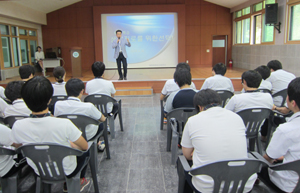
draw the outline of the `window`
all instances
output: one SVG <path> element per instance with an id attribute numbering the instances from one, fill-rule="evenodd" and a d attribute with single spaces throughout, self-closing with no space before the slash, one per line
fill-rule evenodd
<path id="1" fill-rule="evenodd" d="M 235 35 L 235 39 L 234 44 L 269 44 L 274 42 L 274 26 L 265 25 L 265 4 L 269 4 L 276 3 L 276 0 L 263 0 L 257 3 L 250 6 L 237 11 L 234 13 L 235 17 L 234 21 L 235 25 L 235 30 L 234 28 Z M 300 21 L 300 17 L 297 15 L 298 16 Z"/>
<path id="2" fill-rule="evenodd" d="M 27 28 L 11 25 L 4 24 L 0 24 L 0 35 L 1 39 L 0 44 L 0 51 L 3 55 L 3 58 L 0 58 L 1 69 L 21 66 L 23 64 L 29 64 L 34 61 L 33 55 L 34 55 L 37 43 L 37 30 L 33 29 Z"/>
<path id="3" fill-rule="evenodd" d="M 253 7 L 253 12 L 261 11 L 263 8 L 263 3 L 261 2 L 262 3 L 255 4 Z"/>
<path id="4" fill-rule="evenodd" d="M 261 43 L 261 39 L 262 25 L 262 15 L 257 15 L 255 16 L 254 17 L 255 33 L 254 32 L 255 37 L 254 38 L 254 42 L 255 44 L 259 44 Z"/>
<path id="5" fill-rule="evenodd" d="M 236 22 L 236 43 L 239 44 L 245 44 L 250 42 L 250 18 L 249 18 L 239 21 Z"/>
<path id="6" fill-rule="evenodd" d="M 300 32 L 299 34 L 300 28 L 300 1 L 298 4 L 292 5 L 290 7 L 289 27 L 289 34 L 288 41 L 300 41 Z"/>

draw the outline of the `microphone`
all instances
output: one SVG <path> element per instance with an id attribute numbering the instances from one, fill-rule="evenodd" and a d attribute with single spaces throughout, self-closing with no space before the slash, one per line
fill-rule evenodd
<path id="1" fill-rule="evenodd" d="M 120 39 L 120 37 L 117 38 Z"/>

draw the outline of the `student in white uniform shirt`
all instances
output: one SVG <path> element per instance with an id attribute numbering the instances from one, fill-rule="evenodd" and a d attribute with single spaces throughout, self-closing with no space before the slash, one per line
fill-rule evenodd
<path id="1" fill-rule="evenodd" d="M 196 115 L 189 118 L 184 128 L 181 142 L 183 154 L 187 160 L 191 162 L 192 168 L 196 168 L 201 166 L 207 164 L 222 160 L 240 159 L 247 158 L 247 145 L 245 132 L 246 130 L 243 120 L 236 114 L 221 107 L 221 98 L 216 92 L 210 89 L 204 89 L 195 94 L 194 101 L 194 106 L 201 112 Z M 197 176 L 192 176 L 188 173 L 178 175 L 185 175 L 187 181 L 190 186 L 185 186 L 185 193 L 188 193 L 193 191 L 205 193 L 208 192 L 212 192 L 213 188 L 213 179 L 205 175 Z M 253 174 L 246 183 L 244 192 L 250 192 L 256 179 L 256 174 Z M 193 190 L 190 189 L 191 186 Z"/>
<path id="2" fill-rule="evenodd" d="M 269 81 L 266 81 L 267 77 L 268 79 L 270 75 L 270 73 L 271 75 L 270 70 L 267 66 L 263 65 L 258 67 L 257 68 L 253 70 L 256 71 L 262 76 L 262 80 L 258 89 L 260 90 L 262 89 L 267 90 L 271 93 L 272 85 Z M 242 93 L 245 93 L 245 91 L 246 90 L 242 89 Z"/>
<path id="3" fill-rule="evenodd" d="M 60 66 L 56 66 L 53 71 L 53 75 L 56 81 L 56 83 L 52 84 L 54 92 L 53 91 L 53 96 L 67 96 L 66 90 L 65 87 L 65 83 L 66 85 L 65 79 L 66 73 L 64 68 Z"/>
<path id="4" fill-rule="evenodd" d="M 275 131 L 267 148 L 264 158 L 271 163 L 275 163 L 279 161 L 283 161 L 283 163 L 295 161 L 300 159 L 300 132 L 299 128 L 300 122 L 300 78 L 298 77 L 290 82 L 288 86 L 287 95 L 287 102 L 288 108 L 294 112 L 293 116 L 285 123 L 280 124 Z M 261 180 L 268 186 L 272 187 L 277 192 L 292 192 L 297 184 L 298 182 L 298 176 L 295 172 L 291 171 L 274 171 L 265 167 L 264 167 L 258 175 Z"/>
<path id="5" fill-rule="evenodd" d="M 26 164 L 24 161 L 24 164 L 18 165 L 16 164 L 21 160 L 14 160 L 13 156 L 7 155 L 0 155 L 0 177 L 4 177 L 9 176 L 14 173 L 18 171 L 19 168 Z M 12 130 L 6 126 L 2 124 L 0 124 L 0 145 L 8 149 L 12 149 L 12 145 L 13 147 L 17 147 L 17 146 L 10 138 L 11 132 Z"/>
<path id="6" fill-rule="evenodd" d="M 244 72 L 242 75 L 242 83 L 243 87 L 246 92 L 232 96 L 231 98 L 226 105 L 225 108 L 229 110 L 234 112 L 238 112 L 246 109 L 259 108 L 263 108 L 272 109 L 273 105 L 273 101 L 271 95 L 268 93 L 263 93 L 258 91 L 258 88 L 262 80 L 262 79 L 261 75 L 257 72 L 252 70 L 251 70 Z"/>
<path id="7" fill-rule="evenodd" d="M 27 81 L 34 77 L 35 74 L 35 70 L 33 66 L 31 65 L 24 65 L 19 68 L 19 72 L 20 78 L 23 79 L 21 80 L 25 82 Z"/>
<path id="8" fill-rule="evenodd" d="M 1 98 L 0 99 L 0 117 L 3 118 L 4 118 L 4 112 L 6 108 L 10 106 L 6 101 Z"/>
<path id="9" fill-rule="evenodd" d="M 43 69 L 43 60 L 45 59 L 44 52 L 43 52 L 41 47 L 39 46 L 38 45 L 37 50 L 35 53 L 35 60 L 37 64 L 41 67 L 41 68 L 43 72 L 44 67 Z"/>
<path id="10" fill-rule="evenodd" d="M 160 100 L 162 100 L 167 96 L 168 96 L 173 92 L 180 90 L 179 86 L 176 83 L 174 79 L 175 78 L 167 80 L 161 92 Z M 175 71 L 182 68 L 187 69 L 189 72 L 190 70 L 190 66 L 186 63 L 179 63 L 178 65 L 177 63 L 176 69 Z M 195 84 L 192 82 L 191 81 L 190 88 L 195 89 L 196 89 Z"/>
<path id="11" fill-rule="evenodd" d="M 7 106 L 4 112 L 4 116 L 5 118 L 11 116 L 29 116 L 31 113 L 31 111 L 27 106 L 22 98 L 21 93 L 22 85 L 23 87 L 24 83 L 23 81 L 13 81 L 8 83 L 5 91 L 5 95 L 6 95 L 8 100 L 12 102 L 12 105 Z"/>
<path id="12" fill-rule="evenodd" d="M 85 88 L 84 84 L 81 80 L 76 78 L 71 78 L 73 79 L 68 80 L 66 84 L 66 90 L 68 95 L 68 99 L 63 101 L 57 101 L 55 105 L 55 109 L 54 114 L 56 117 L 61 115 L 72 114 L 84 115 L 100 121 L 103 122 L 107 119 L 105 117 L 92 103 L 86 102 L 81 102 L 81 99 L 84 92 L 84 88 Z M 103 130 L 103 124 L 100 124 L 99 127 L 95 125 L 88 125 L 86 129 L 86 134 L 87 140 L 89 140 Z M 105 146 L 103 141 L 98 142 L 98 148 L 101 152 L 102 151 L 104 150 Z"/>
<path id="13" fill-rule="evenodd" d="M 5 88 L 1 86 L 0 87 L 0 96 L 2 99 L 6 99 L 5 93 L 3 92 L 5 92 Z"/>
<path id="14" fill-rule="evenodd" d="M 272 91 L 271 89 L 272 95 L 273 95 L 282 90 L 287 89 L 289 83 L 295 78 L 296 78 L 294 74 L 288 72 L 283 70 L 281 62 L 277 60 L 271 60 L 267 65 L 271 71 L 271 75 L 270 76 L 268 79 L 265 80 L 269 81 L 272 85 Z M 277 98 L 273 98 L 274 104 L 276 106 L 280 107 L 283 99 L 281 98 L 283 97 L 275 97 Z"/>
<path id="15" fill-rule="evenodd" d="M 231 92 L 234 93 L 234 90 L 232 82 L 230 79 L 224 76 L 227 70 L 226 65 L 225 65 L 222 63 L 218 63 L 216 64 L 215 64 L 212 70 L 212 77 L 207 78 L 204 82 L 201 88 L 201 90 L 206 89 L 211 89 L 216 91 L 219 90 L 226 90 Z"/>
<path id="16" fill-rule="evenodd" d="M 48 108 L 48 104 L 53 94 L 53 89 L 50 81 L 42 76 L 36 76 L 24 84 L 21 91 L 21 95 L 29 109 L 32 111 L 30 118 L 19 120 L 14 123 L 11 134 L 11 140 L 18 145 L 23 145 L 35 143 L 53 143 L 67 146 L 82 150 L 84 151 L 88 149 L 88 144 L 85 139 L 81 135 L 81 131 L 68 119 L 57 118 L 50 115 Z M 79 157 L 73 156 L 69 156 L 64 159 L 63 162 L 64 171 L 67 177 L 72 177 L 81 167 L 89 153 L 89 151 Z M 90 183 L 84 178 L 86 169 L 86 166 L 82 171 L 80 176 L 81 190 L 83 190 L 85 186 Z M 27 159 L 27 162 L 35 171 L 38 175 L 38 170 L 33 162 Z M 66 187 L 64 187 L 64 191 L 67 192 Z"/>
<path id="17" fill-rule="evenodd" d="M 105 70 L 105 64 L 102 62 L 96 61 L 92 66 L 92 71 L 95 77 L 95 78 L 91 80 L 86 83 L 86 93 L 89 95 L 98 94 L 105 95 L 109 96 L 114 97 L 114 96 L 116 92 L 115 88 L 112 82 L 108 80 L 103 79 L 102 77 Z M 118 109 L 118 103 L 114 103 L 116 104 L 108 104 L 107 106 L 108 112 L 112 112 L 114 114 Z"/>

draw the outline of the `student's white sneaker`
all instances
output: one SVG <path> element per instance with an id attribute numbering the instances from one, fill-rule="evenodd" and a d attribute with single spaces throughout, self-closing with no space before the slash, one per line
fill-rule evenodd
<path id="1" fill-rule="evenodd" d="M 98 143 L 98 151 L 103 152 L 105 148 L 105 144 L 103 140 L 99 145 Z"/>

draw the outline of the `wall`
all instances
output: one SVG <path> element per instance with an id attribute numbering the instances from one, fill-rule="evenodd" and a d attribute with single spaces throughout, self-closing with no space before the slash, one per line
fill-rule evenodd
<path id="1" fill-rule="evenodd" d="M 286 24 L 285 19 L 286 5 L 285 0 L 277 0 L 278 4 L 278 18 L 281 23 L 281 31 L 280 35 L 276 29 L 275 32 L 275 41 L 274 45 L 249 45 L 245 46 L 235 45 L 232 48 L 232 56 L 234 64 L 234 67 L 237 67 L 245 69 L 254 69 L 261 65 L 266 65 L 271 60 L 278 59 L 282 64 L 284 69 L 295 74 L 296 76 L 300 76 L 299 62 L 300 60 L 300 44 L 285 44 L 285 26 Z"/>
<path id="2" fill-rule="evenodd" d="M 65 68 L 70 70 L 70 61 L 69 48 L 73 46 L 78 46 L 83 48 L 82 58 L 83 64 L 83 69 L 90 69 L 91 64 L 95 61 L 95 44 L 99 44 L 99 42 L 95 42 L 94 36 L 93 19 L 93 6 L 109 6 L 132 5 L 139 6 L 144 10 L 146 5 L 171 4 L 180 4 L 185 6 L 185 37 L 178 37 L 184 40 L 185 44 L 181 52 L 177 53 L 180 55 L 185 55 L 185 60 L 189 60 L 189 64 L 193 67 L 212 66 L 212 35 L 228 35 L 228 58 L 231 58 L 232 24 L 232 15 L 229 9 L 200 0 L 100 0 L 85 0 L 83 1 L 61 9 L 47 14 L 47 25 L 42 27 L 44 48 L 56 47 L 58 46 L 62 47 L 62 56 L 66 63 Z M 208 48 L 210 52 L 205 52 Z"/>

